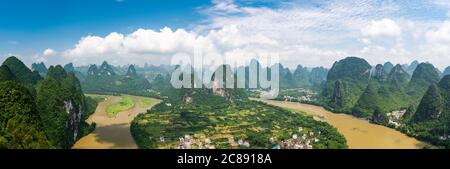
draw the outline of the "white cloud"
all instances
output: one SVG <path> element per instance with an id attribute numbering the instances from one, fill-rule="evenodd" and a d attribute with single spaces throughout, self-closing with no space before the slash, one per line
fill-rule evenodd
<path id="1" fill-rule="evenodd" d="M 385 18 L 385 19 L 380 20 L 376 21 L 371 21 L 370 24 L 361 30 L 363 35 L 366 36 L 373 37 L 386 36 L 391 37 L 400 36 L 402 31 L 401 30 L 401 29 L 397 23 L 390 19 Z"/>
<path id="2" fill-rule="evenodd" d="M 378 3 L 366 0 L 362 0 L 349 2 L 335 1 L 331 0 L 319 7 L 306 7 L 293 3 L 280 8 L 270 9 L 272 8 L 240 7 L 241 13 L 238 15 L 213 15 L 208 25 L 199 27 L 203 30 L 222 28 L 227 25 L 237 25 L 240 31 L 246 34 L 260 33 L 273 40 L 279 43 L 282 48 L 272 48 L 271 51 L 280 53 L 281 59 L 284 63 L 293 67 L 297 64 L 309 66 L 331 66 L 332 63 L 345 55 L 356 55 L 360 54 L 358 47 L 364 44 L 370 44 L 374 40 L 370 37 L 361 37 L 361 29 L 369 25 L 371 20 L 384 22 L 383 18 L 387 17 L 398 9 L 397 5 L 390 3 Z M 394 22 L 393 26 L 387 21 L 388 27 L 395 33 L 401 32 L 399 27 Z M 380 33 L 371 30 L 374 35 Z M 375 27 L 381 25 L 375 22 Z M 387 34 L 380 30 L 381 34 Z M 391 32 L 386 35 L 393 35 Z M 356 42 L 362 42 L 363 44 L 359 44 Z"/>
<path id="3" fill-rule="evenodd" d="M 390 61 L 394 63 L 409 63 L 410 61 L 411 52 L 406 49 L 404 43 L 403 38 L 406 36 L 402 35 L 403 30 L 402 27 L 410 28 L 411 23 L 406 21 L 400 24 L 392 20 L 393 19 L 384 18 L 383 19 L 370 21 L 367 26 L 363 27 L 360 31 L 362 37 L 360 41 L 364 44 L 360 50 L 355 52 L 359 56 L 363 57 L 370 63 L 374 64 L 383 63 L 387 61 Z M 407 32 L 412 34 L 409 36 L 414 36 L 411 32 Z"/>
<path id="4" fill-rule="evenodd" d="M 447 44 L 446 45 L 450 44 L 450 21 L 446 21 L 436 30 L 431 30 L 426 33 L 426 37 L 428 41 L 428 42 L 433 43 Z"/>
<path id="5" fill-rule="evenodd" d="M 439 5 L 443 7 L 450 8 L 450 1 L 446 0 L 431 0 L 431 2 L 437 5 Z"/>
<path id="6" fill-rule="evenodd" d="M 66 50 L 63 54 L 65 58 L 86 64 L 90 61 L 99 62 L 103 60 L 112 60 L 112 62 L 123 63 L 143 64 L 143 61 L 168 61 L 170 56 L 180 52 L 187 53 L 192 55 L 196 47 L 206 53 L 216 53 L 224 55 L 227 52 L 237 49 L 244 48 L 250 46 L 272 46 L 277 45 L 277 42 L 260 34 L 244 34 L 234 25 L 230 25 L 218 30 L 212 30 L 203 36 L 193 32 L 189 32 L 183 29 L 178 29 L 174 31 L 167 27 L 157 31 L 149 29 L 139 29 L 127 35 L 114 32 L 104 37 L 94 36 L 90 36 L 84 37 L 76 44 L 74 48 Z"/>
<path id="7" fill-rule="evenodd" d="M 182 29 L 173 30 L 167 27 L 160 30 L 144 29 L 139 29 L 129 34 L 114 32 L 104 36 L 83 36 L 75 46 L 61 53 L 66 60 L 80 64 L 98 63 L 104 60 L 117 64 L 167 63 L 172 55 L 178 52 L 192 54 L 195 47 L 200 47 L 204 53 L 218 53 L 236 61 L 240 61 L 254 54 L 267 53 L 278 53 L 282 63 L 294 68 L 298 64 L 309 66 L 330 66 L 335 61 L 348 56 L 362 56 L 372 64 L 388 61 L 395 63 L 407 63 L 414 59 L 418 59 L 431 62 L 442 67 L 449 62 L 450 50 L 445 46 L 450 42 L 449 27 L 436 20 L 422 20 L 400 16 L 409 5 L 414 8 L 414 2 L 404 1 L 382 1 L 362 0 L 348 1 L 334 0 L 320 1 L 318 6 L 307 6 L 294 2 L 274 8 L 242 6 L 231 0 L 220 1 L 212 0 L 213 6 L 199 9 L 208 17 L 202 24 L 195 26 L 190 30 Z M 444 62 L 433 59 L 446 56 Z M 443 6 L 442 1 L 434 3 Z"/>
<path id="8" fill-rule="evenodd" d="M 58 58 L 50 57 L 56 55 L 57 53 L 54 49 L 48 48 L 46 49 L 40 54 L 33 55 L 32 57 L 35 62 L 47 62 L 51 59 L 52 60 L 57 60 L 61 58 Z"/>
<path id="9" fill-rule="evenodd" d="M 233 0 L 214 0 L 212 1 L 214 5 L 213 9 L 215 10 L 222 11 L 228 13 L 234 13 L 241 12 L 241 9 L 235 4 Z"/>
<path id="10" fill-rule="evenodd" d="M 445 67 L 450 66 L 450 44 L 450 21 L 446 21 L 440 25 L 435 29 L 430 30 L 426 32 L 426 39 L 427 43 L 420 45 L 421 53 L 424 56 L 428 56 L 424 59 L 431 62 L 437 66 L 441 68 Z"/>
<path id="11" fill-rule="evenodd" d="M 52 56 L 56 54 L 56 51 L 50 48 L 48 48 L 44 50 L 42 54 L 44 57 Z"/>

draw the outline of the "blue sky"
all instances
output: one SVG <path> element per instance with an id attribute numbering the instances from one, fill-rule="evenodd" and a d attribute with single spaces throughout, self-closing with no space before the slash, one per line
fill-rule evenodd
<path id="1" fill-rule="evenodd" d="M 205 53 L 216 53 L 228 59 L 238 61 L 249 58 L 254 54 L 275 53 L 280 56 L 280 61 L 293 69 L 298 63 L 307 66 L 321 66 L 330 67 L 334 61 L 350 56 L 361 56 L 372 64 L 382 63 L 386 61 L 403 64 L 416 60 L 423 62 L 430 62 L 442 69 L 450 65 L 450 1 L 446 0 L 286 0 L 279 1 L 271 0 L 131 0 L 41 0 L 37 1 L 27 0 L 0 0 L 0 61 L 10 55 L 16 55 L 29 64 L 33 62 L 42 61 L 48 64 L 61 64 L 72 62 L 78 65 L 97 63 L 107 60 L 114 64 L 142 64 L 146 62 L 156 64 L 167 63 L 173 54 L 181 52 L 193 54 L 194 48 L 199 48 Z"/>
<path id="2" fill-rule="evenodd" d="M 185 0 L 167 0 L 163 1 L 145 0 L 37 0 L 0 0 L 0 53 L 14 53 L 21 52 L 28 53 L 39 52 L 49 46 L 56 48 L 67 48 L 71 46 L 83 36 L 90 34 L 101 35 L 105 35 L 113 31 L 124 32 L 124 33 L 133 31 L 138 28 L 151 28 L 158 29 L 165 26 L 174 28 L 187 27 L 202 19 L 202 15 L 196 11 L 196 8 L 206 5 L 210 5 L 210 1 L 198 0 L 187 1 Z"/>

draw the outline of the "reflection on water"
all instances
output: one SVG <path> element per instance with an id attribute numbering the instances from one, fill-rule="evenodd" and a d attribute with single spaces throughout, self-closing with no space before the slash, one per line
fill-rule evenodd
<path id="1" fill-rule="evenodd" d="M 350 115 L 344 114 L 338 114 L 328 111 L 321 107 L 312 105 L 297 103 L 280 101 L 264 100 L 263 102 L 288 109 L 297 110 L 313 114 L 316 120 L 324 121 L 337 128 L 340 133 L 343 134 L 347 141 L 349 148 L 358 149 L 405 149 L 422 148 L 428 144 L 426 144 L 404 134 L 396 130 L 383 126 L 370 123 L 366 120 L 355 118 Z"/>

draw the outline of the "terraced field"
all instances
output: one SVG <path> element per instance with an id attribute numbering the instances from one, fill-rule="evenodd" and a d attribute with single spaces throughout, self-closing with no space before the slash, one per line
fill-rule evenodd
<path id="1" fill-rule="evenodd" d="M 314 120 L 312 116 L 308 116 L 301 113 L 293 112 L 254 101 L 243 101 L 239 103 L 197 104 L 182 104 L 178 105 L 164 104 L 159 104 L 152 108 L 150 112 L 140 115 L 132 122 L 131 129 L 133 136 L 140 148 L 163 149 L 220 149 L 253 148 L 260 149 L 281 147 L 282 148 L 291 148 L 295 147 L 300 148 L 346 148 L 345 140 L 343 136 L 338 133 L 337 130 L 326 123 Z"/>

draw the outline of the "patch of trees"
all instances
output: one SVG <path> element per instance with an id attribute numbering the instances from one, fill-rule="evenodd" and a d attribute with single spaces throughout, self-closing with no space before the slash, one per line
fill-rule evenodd
<path id="1" fill-rule="evenodd" d="M 2 96 L 0 101 L 1 109 L 0 115 L 1 119 L 0 147 L 5 148 L 69 148 L 80 138 L 94 129 L 94 126 L 88 125 L 85 121 L 85 117 L 92 108 L 88 108 L 86 99 L 83 94 L 79 81 L 72 72 L 67 73 L 61 66 L 51 66 L 43 79 L 37 72 L 33 72 L 23 64 L 20 60 L 15 57 L 10 57 L 4 62 L 0 68 L 0 95 Z M 89 101 L 92 107 L 92 101 Z"/>

